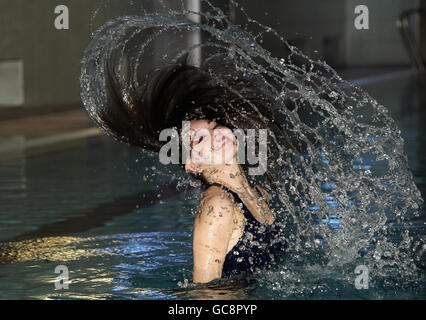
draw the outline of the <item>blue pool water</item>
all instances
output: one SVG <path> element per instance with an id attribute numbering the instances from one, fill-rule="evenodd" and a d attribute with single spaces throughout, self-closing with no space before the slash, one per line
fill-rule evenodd
<path id="1" fill-rule="evenodd" d="M 289 271 L 284 260 L 282 268 L 271 273 L 266 272 L 242 283 L 214 283 L 208 286 L 192 286 L 192 213 L 199 200 L 200 192 L 192 188 L 177 192 L 169 174 L 151 174 L 162 170 L 155 156 L 141 156 L 140 151 L 118 143 L 107 137 L 102 136 L 85 139 L 72 148 L 35 155 L 23 154 L 14 160 L 0 162 L 1 183 L 0 188 L 0 299 L 196 299 L 201 298 L 242 299 L 294 299 L 425 298 L 424 263 L 420 267 L 419 279 L 392 291 L 389 285 L 382 287 L 378 284 L 366 290 L 357 290 L 353 283 L 354 274 L 337 275 L 335 270 L 324 270 L 314 263 L 299 261 L 294 257 L 289 264 L 300 267 L 301 272 Z M 406 151 L 416 184 L 425 197 L 426 131 L 426 113 L 425 78 L 420 76 L 392 80 L 365 87 L 370 94 L 387 107 L 398 124 L 406 143 Z M 69 270 L 69 289 L 55 289 L 55 268 L 64 264 Z M 412 221 L 410 232 L 415 239 L 424 238 L 425 212 L 423 207 L 421 217 Z M 340 227 L 337 215 L 321 222 L 336 228 Z M 372 165 L 361 159 L 355 159 L 354 169 Z M 333 207 L 334 200 L 325 194 L 329 206 Z M 315 204 L 309 210 L 316 211 Z"/>

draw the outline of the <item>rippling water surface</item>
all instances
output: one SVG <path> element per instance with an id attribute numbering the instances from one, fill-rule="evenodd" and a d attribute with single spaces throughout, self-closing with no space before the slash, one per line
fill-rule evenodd
<path id="1" fill-rule="evenodd" d="M 156 186 L 166 184 L 169 180 L 159 175 L 151 177 L 145 173 L 157 166 L 156 159 L 144 156 L 142 161 L 140 152 L 103 137 L 84 140 L 81 147 L 34 157 L 21 156 L 18 161 L 1 163 L 2 180 L 0 196 L 0 253 L 0 298 L 34 299 L 56 299 L 71 298 L 81 299 L 173 299 L 224 298 L 281 299 L 342 298 L 346 299 L 371 298 L 425 298 L 424 255 L 418 264 L 420 269 L 411 281 L 404 284 L 391 276 L 375 284 L 373 276 L 369 290 L 355 290 L 355 263 L 350 264 L 346 270 L 318 265 L 313 257 L 309 260 L 305 257 L 286 257 L 277 270 L 265 272 L 244 283 L 216 283 L 206 287 L 192 287 L 192 211 L 198 203 L 199 191 L 190 188 L 184 193 L 173 192 L 157 199 L 159 192 Z M 421 126 L 426 114 L 419 109 L 421 100 L 416 87 L 421 79 L 409 78 L 377 84 L 368 88 L 379 98 L 390 102 L 392 115 L 396 118 L 404 136 L 407 152 L 417 185 L 424 193 L 424 166 L 426 155 L 422 147 L 425 143 Z M 71 282 L 68 290 L 55 290 L 54 282 L 57 275 L 53 271 L 57 265 L 66 265 L 69 269 Z M 418 239 L 424 237 L 425 210 L 419 218 L 413 219 L 410 229 L 411 236 Z M 398 228 L 397 224 L 388 221 L 387 226 Z M 396 89 L 389 95 L 390 87 Z M 154 189 L 156 195 L 149 194 Z"/>
<path id="2" fill-rule="evenodd" d="M 268 28 L 248 19 L 250 26 L 259 28 L 257 36 L 231 24 L 220 11 L 205 15 L 206 22 L 195 24 L 186 19 L 186 15 L 166 8 L 148 18 L 135 15 L 112 20 L 94 34 L 96 40 L 89 46 L 82 63 L 82 99 L 91 117 L 97 122 L 95 110 L 109 102 L 103 86 L 107 63 L 112 64 L 125 96 L 130 96 L 147 71 L 143 62 L 153 52 L 150 48 L 155 37 L 177 41 L 157 60 L 160 65 L 182 54 L 180 38 L 200 29 L 208 41 L 202 45 L 212 59 L 228 54 L 224 69 L 213 74 L 223 82 L 234 72 L 260 79 L 265 95 L 275 101 L 272 107 L 289 140 L 277 135 L 268 148 L 279 155 L 270 168 L 280 185 L 272 204 L 289 240 L 289 250 L 275 270 L 265 271 L 241 282 L 217 282 L 207 285 L 192 285 L 192 214 L 200 199 L 200 190 L 176 168 L 160 167 L 156 157 L 118 143 L 107 137 L 92 138 L 69 150 L 31 157 L 23 152 L 14 162 L 1 161 L 2 183 L 0 189 L 0 298 L 136 298 L 140 299 L 211 298 L 296 299 L 357 298 L 425 298 L 424 259 L 425 213 L 420 192 L 424 195 L 425 143 L 423 124 L 425 120 L 424 76 L 408 77 L 375 84 L 362 89 L 351 86 L 322 61 L 313 61 Z M 284 57 L 274 57 L 261 46 L 262 34 L 272 34 L 283 46 Z M 71 282 L 68 290 L 55 290 L 56 265 L 67 265 Z M 355 267 L 365 265 L 369 271 L 369 289 L 355 289 Z M 288 147 L 293 142 L 298 152 Z M 193 53 L 197 46 L 186 51 Z"/>

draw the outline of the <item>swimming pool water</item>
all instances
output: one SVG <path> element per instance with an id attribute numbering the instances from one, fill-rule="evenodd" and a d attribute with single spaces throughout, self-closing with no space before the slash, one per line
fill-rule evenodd
<path id="1" fill-rule="evenodd" d="M 0 299 L 191 299 L 206 298 L 237 299 L 312 299 L 342 298 L 347 299 L 372 298 L 426 298 L 424 278 L 413 284 L 394 290 L 376 288 L 357 290 L 351 281 L 343 281 L 334 274 L 335 270 L 320 270 L 318 265 L 304 263 L 305 267 L 300 274 L 289 273 L 284 264 L 281 271 L 262 274 L 248 282 L 231 284 L 216 283 L 209 286 L 191 286 L 192 270 L 192 230 L 193 216 L 190 212 L 198 205 L 199 193 L 193 188 L 178 193 L 168 174 L 151 175 L 152 170 L 160 172 L 161 168 L 154 156 L 142 156 L 138 150 L 120 144 L 105 136 L 84 139 L 81 146 L 36 156 L 26 156 L 24 151 L 15 161 L 0 161 Z M 416 184 L 425 197 L 426 131 L 426 114 L 425 77 L 418 76 L 392 80 L 368 86 L 367 91 L 381 103 L 389 108 L 391 114 L 397 122 L 406 142 L 406 151 Z M 70 280 L 69 289 L 55 289 L 55 268 L 58 264 L 68 267 Z M 424 237 L 425 211 L 423 207 L 421 218 L 413 221 L 411 232 L 417 238 Z M 299 290 L 286 290 L 287 283 L 294 289 L 298 282 L 310 284 Z M 323 222 L 338 226 L 338 218 Z M 365 166 L 359 158 L 354 166 Z M 326 199 L 332 207 L 334 199 Z"/>

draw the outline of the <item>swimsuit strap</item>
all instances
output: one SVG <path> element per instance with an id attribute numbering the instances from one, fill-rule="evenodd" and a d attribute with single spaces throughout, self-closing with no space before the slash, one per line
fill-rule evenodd
<path id="1" fill-rule="evenodd" d="M 242 204 L 242 210 L 244 214 L 245 218 L 251 222 L 253 222 L 261 224 L 253 215 L 249 209 L 248 209 L 244 203 L 240 198 L 237 193 L 231 190 L 225 186 L 218 183 L 213 183 L 210 185 L 214 185 L 219 187 L 223 189 L 232 194 L 236 202 L 238 202 Z"/>
<path id="2" fill-rule="evenodd" d="M 213 183 L 231 193 L 234 197 L 235 201 L 242 204 L 241 208 L 246 219 L 243 234 L 235 245 L 226 255 L 222 270 L 222 277 L 227 278 L 233 277 L 239 275 L 250 274 L 256 270 L 265 269 L 273 266 L 275 259 L 279 257 L 287 247 L 287 241 L 282 237 L 280 228 L 276 224 L 270 225 L 264 225 L 256 219 L 241 200 L 237 194 L 221 184 Z"/>

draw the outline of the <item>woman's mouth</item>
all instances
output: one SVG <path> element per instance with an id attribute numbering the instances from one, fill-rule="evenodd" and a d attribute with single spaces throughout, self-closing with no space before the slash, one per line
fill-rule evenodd
<path id="1" fill-rule="evenodd" d="M 228 143 L 234 141 L 231 138 L 225 135 L 221 134 L 221 136 L 216 139 L 215 142 L 215 147 L 213 148 L 215 151 L 219 151 L 225 147 Z"/>
<path id="2" fill-rule="evenodd" d="M 224 137 L 221 138 L 222 142 L 218 141 L 216 142 L 214 147 L 213 148 L 214 151 L 218 151 L 222 149 L 226 144 L 227 143 L 227 139 Z"/>
<path id="3" fill-rule="evenodd" d="M 222 149 L 224 147 L 227 142 L 227 138 L 226 137 L 222 137 L 222 142 L 223 140 L 221 147 Z"/>

